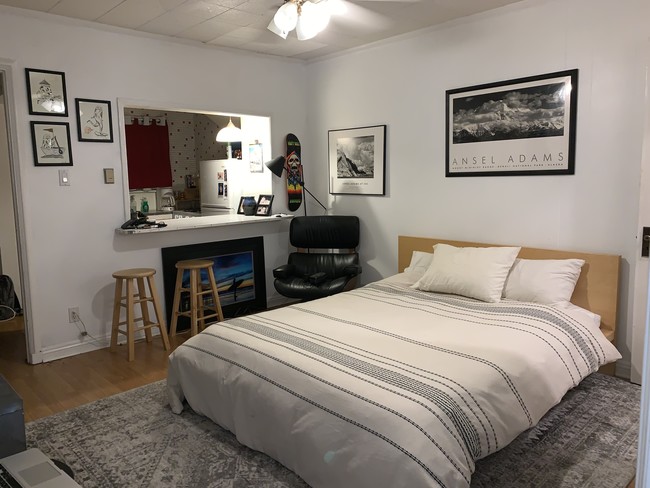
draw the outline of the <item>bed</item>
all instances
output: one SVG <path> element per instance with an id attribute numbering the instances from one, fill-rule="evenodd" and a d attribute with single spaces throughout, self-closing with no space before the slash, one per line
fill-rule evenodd
<path id="1" fill-rule="evenodd" d="M 612 344 L 615 333 L 619 256 L 520 248 L 518 256 L 524 260 L 561 260 L 573 258 L 585 261 L 569 303 L 552 305 L 506 299 L 494 302 L 414 288 L 424 276 L 413 267 L 414 251 L 431 253 L 437 243 L 436 254 L 442 256 L 443 245 L 472 252 L 477 248 L 497 249 L 489 245 L 399 236 L 399 274 L 346 293 L 231 320 L 211 326 L 179 347 L 170 357 L 167 385 L 171 410 L 180 414 L 186 401 L 196 411 L 234 433 L 242 444 L 263 452 L 282 463 L 314 487 L 469 487 L 475 461 L 503 448 L 520 433 L 536 424 L 542 416 L 586 376 L 621 357 Z"/>

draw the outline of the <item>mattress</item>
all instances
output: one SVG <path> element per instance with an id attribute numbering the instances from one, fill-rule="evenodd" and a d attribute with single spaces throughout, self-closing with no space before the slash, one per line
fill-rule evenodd
<path id="1" fill-rule="evenodd" d="M 346 293 L 214 324 L 184 343 L 170 356 L 167 385 L 170 406 L 175 413 L 183 411 L 185 399 L 191 408 L 234 433 L 241 443 L 275 458 L 314 487 L 469 487 L 475 461 L 504 447 L 521 432 L 531 427 L 573 387 L 602 365 L 621 357 L 601 333 L 592 314 L 576 307 L 562 309 L 544 305 L 515 302 L 486 303 L 457 296 L 412 290 L 402 274 Z"/>

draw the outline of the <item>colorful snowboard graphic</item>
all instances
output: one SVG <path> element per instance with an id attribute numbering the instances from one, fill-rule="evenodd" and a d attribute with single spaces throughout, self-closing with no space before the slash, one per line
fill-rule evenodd
<path id="1" fill-rule="evenodd" d="M 286 155 L 287 177 L 288 203 L 288 210 L 295 211 L 301 206 L 303 195 L 302 187 L 303 175 L 303 170 L 301 162 L 301 147 L 298 138 L 293 134 L 286 135 Z"/>

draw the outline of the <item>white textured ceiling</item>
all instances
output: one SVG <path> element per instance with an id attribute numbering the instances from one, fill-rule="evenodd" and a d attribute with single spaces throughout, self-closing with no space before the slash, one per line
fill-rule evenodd
<path id="1" fill-rule="evenodd" d="M 345 15 L 333 17 L 327 29 L 311 40 L 299 41 L 293 32 L 285 40 L 265 29 L 283 0 L 0 0 L 0 4 L 152 33 L 197 41 L 207 44 L 307 60 L 385 39 L 462 17 L 500 7 L 521 0 L 346 0 L 348 11 Z"/>

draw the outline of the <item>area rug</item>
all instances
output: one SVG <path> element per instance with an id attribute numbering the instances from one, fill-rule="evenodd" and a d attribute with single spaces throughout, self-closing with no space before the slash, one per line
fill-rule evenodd
<path id="1" fill-rule="evenodd" d="M 180 415 L 172 414 L 166 402 L 165 382 L 161 381 L 26 424 L 28 444 L 69 465 L 75 474 L 75 480 L 85 488 L 104 487 L 154 488 L 163 487 L 307 487 L 299 477 L 267 456 L 242 446 L 233 435 L 188 408 Z M 504 449 L 478 462 L 471 486 L 475 488 L 525 487 L 530 488 L 625 488 L 634 476 L 637 448 L 640 387 L 623 380 L 594 373 L 566 395 L 562 402 L 548 413 L 537 426 L 523 433 Z"/>

